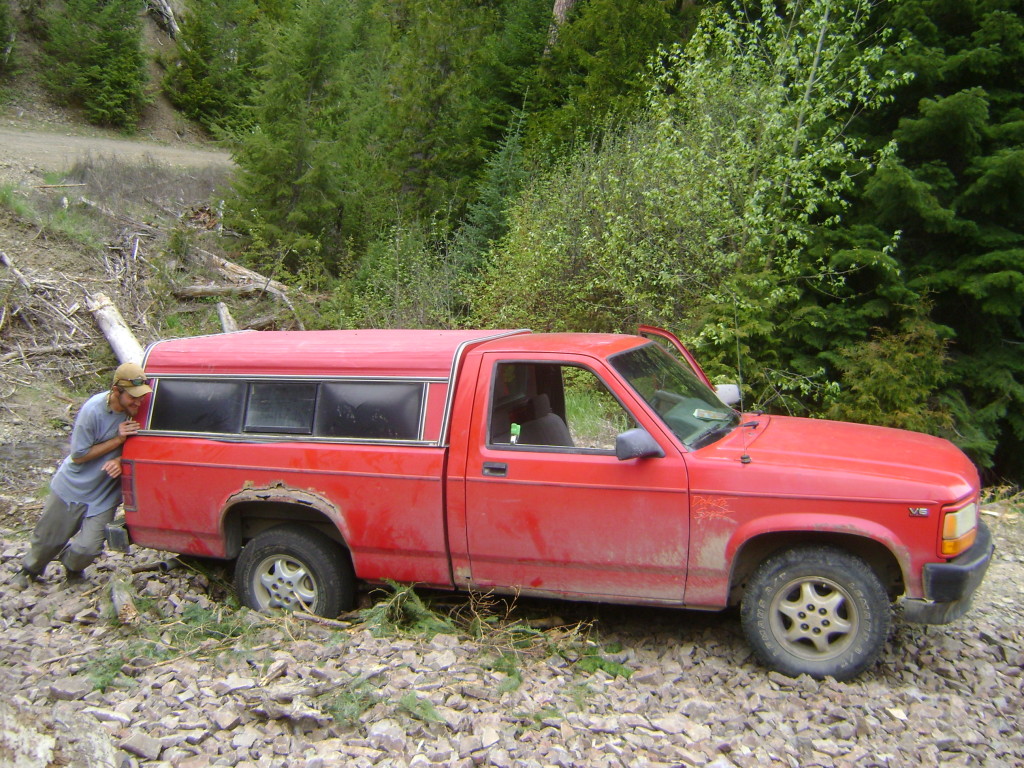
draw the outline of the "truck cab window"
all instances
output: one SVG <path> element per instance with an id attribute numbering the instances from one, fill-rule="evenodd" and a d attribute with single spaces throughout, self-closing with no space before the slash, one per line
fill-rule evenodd
<path id="1" fill-rule="evenodd" d="M 526 447 L 530 446 L 587 451 L 614 451 L 616 435 L 636 426 L 636 422 L 592 371 L 575 365 L 551 363 L 500 363 L 495 366 L 489 429 L 491 445 Z"/>

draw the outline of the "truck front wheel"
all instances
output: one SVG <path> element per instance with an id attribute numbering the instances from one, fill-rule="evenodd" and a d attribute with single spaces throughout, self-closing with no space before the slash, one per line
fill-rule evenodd
<path id="1" fill-rule="evenodd" d="M 279 526 L 260 533 L 244 547 L 236 563 L 235 584 L 241 601 L 248 607 L 263 612 L 279 610 L 302 611 L 325 617 L 333 617 L 352 607 L 354 600 L 354 577 L 346 553 L 326 536 L 314 530 L 298 526 Z"/>
<path id="2" fill-rule="evenodd" d="M 756 569 L 747 588 L 741 607 L 741 620 L 749 642 L 763 662 L 786 675 L 795 676 L 805 673 L 815 678 L 831 676 L 839 680 L 850 680 L 871 664 L 880 653 L 887 639 L 891 617 L 891 609 L 886 592 L 879 578 L 865 561 L 836 547 L 796 547 L 769 558 Z"/>

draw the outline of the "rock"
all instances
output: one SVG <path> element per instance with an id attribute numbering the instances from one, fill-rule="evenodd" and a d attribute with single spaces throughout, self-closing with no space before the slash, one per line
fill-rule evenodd
<path id="1" fill-rule="evenodd" d="M 68 592 L 57 579 L 33 585 L 29 594 L 9 591 L 7 581 L 17 568 L 20 548 L 0 538 L 12 555 L 0 564 L 0 686 L 10 707 L 31 717 L 37 732 L 55 739 L 52 763 L 74 753 L 74 731 L 124 751 L 110 760 L 64 764 L 149 768 L 277 768 L 483 766 L 526 768 L 619 766 L 749 768 L 762 765 L 819 766 L 973 764 L 1024 765 L 1024 716 L 1019 708 L 1024 607 L 1014 598 L 1024 577 L 1024 564 L 1002 560 L 994 562 L 971 613 L 947 627 L 926 628 L 894 622 L 892 639 L 878 664 L 853 682 L 796 680 L 769 672 L 754 662 L 732 616 L 587 606 L 576 609 L 588 617 L 600 616 L 600 643 L 619 648 L 604 655 L 637 670 L 629 679 L 582 670 L 572 649 L 553 637 L 539 653 L 530 648 L 516 650 L 517 689 L 504 691 L 506 675 L 494 673 L 495 650 L 482 641 L 453 635 L 378 637 L 357 622 L 342 630 L 224 609 L 223 617 L 244 625 L 242 637 L 189 636 L 177 607 L 199 606 L 203 597 L 218 611 L 217 578 L 199 578 L 188 567 L 150 572 L 132 587 L 156 609 L 138 608 L 154 634 L 144 639 L 103 623 L 83 624 L 74 616 L 101 613 L 104 578 L 158 557 L 152 551 L 100 560 L 93 566 L 97 592 Z M 91 683 L 99 661 L 117 676 L 103 691 Z M 75 601 L 76 612 L 61 611 L 62 601 Z M 422 705 L 412 715 L 406 696 Z"/>
<path id="2" fill-rule="evenodd" d="M 141 732 L 135 732 L 119 743 L 120 748 L 134 755 L 150 760 L 155 760 L 159 757 L 162 750 L 162 745 L 160 741 Z"/>
<path id="3" fill-rule="evenodd" d="M 214 712 L 213 717 L 214 722 L 220 730 L 226 731 L 230 730 L 238 725 L 240 721 L 240 717 L 237 711 L 232 708 L 220 709 Z"/>
<path id="4" fill-rule="evenodd" d="M 46 732 L 46 728 L 35 722 L 33 718 L 4 701 L 0 701 L 0 759 L 9 760 L 9 766 L 20 768 L 48 768 L 52 763 L 56 739 Z"/>
<path id="5" fill-rule="evenodd" d="M 404 729 L 396 722 L 389 719 L 371 723 L 367 730 L 367 739 L 371 747 L 394 753 L 403 751 L 407 742 L 407 738 Z"/>
<path id="6" fill-rule="evenodd" d="M 84 677 L 77 676 L 75 677 L 64 678 L 54 681 L 49 687 L 50 695 L 55 699 L 63 701 L 70 701 L 84 698 L 87 694 L 93 691 L 94 687 L 91 681 Z"/>

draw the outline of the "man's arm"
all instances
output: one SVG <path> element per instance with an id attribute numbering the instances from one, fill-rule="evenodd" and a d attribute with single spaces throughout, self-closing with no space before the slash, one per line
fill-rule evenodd
<path id="1" fill-rule="evenodd" d="M 93 445 L 83 454 L 78 456 L 72 455 L 71 460 L 76 464 L 86 463 L 106 454 L 122 446 L 126 441 L 128 437 L 137 433 L 140 427 L 139 422 L 132 420 L 127 420 L 118 425 L 118 434 L 107 440 Z"/>

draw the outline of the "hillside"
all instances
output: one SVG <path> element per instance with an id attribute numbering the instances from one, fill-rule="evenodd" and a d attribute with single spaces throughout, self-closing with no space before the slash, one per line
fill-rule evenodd
<path id="1" fill-rule="evenodd" d="M 172 332 L 169 323 L 193 330 L 216 329 L 216 307 L 173 299 L 172 287 L 201 279 L 202 266 L 193 260 L 199 251 L 221 253 L 221 238 L 209 213 L 215 194 L 230 180 L 231 158 L 180 117 L 156 92 L 137 133 L 130 137 L 86 125 L 74 111 L 56 107 L 38 83 L 38 54 L 28 44 L 19 49 L 20 74 L 4 84 L 4 100 L 0 105 L 0 250 L 4 262 L 0 273 L 0 515 L 12 512 L 12 499 L 33 493 L 42 483 L 44 468 L 59 457 L 74 408 L 84 395 L 103 387 L 115 357 L 86 307 L 86 296 L 103 293 L 115 301 L 142 344 Z M 146 38 L 154 48 L 167 42 L 153 24 Z M 172 238 L 180 251 L 172 258 L 167 253 Z"/>

